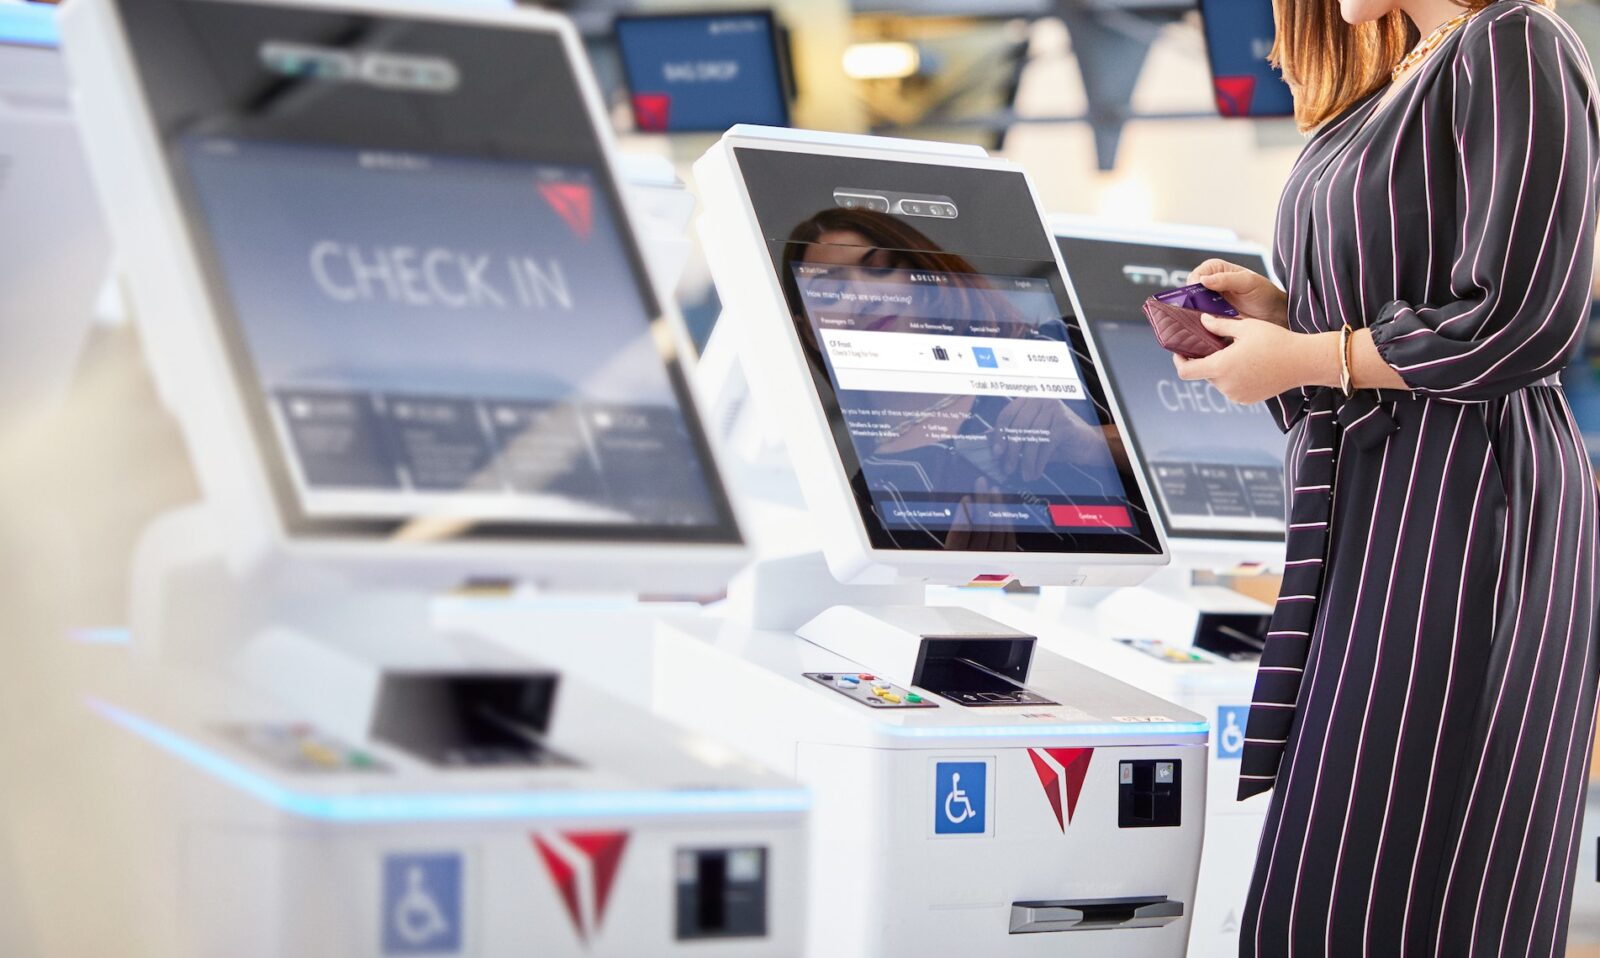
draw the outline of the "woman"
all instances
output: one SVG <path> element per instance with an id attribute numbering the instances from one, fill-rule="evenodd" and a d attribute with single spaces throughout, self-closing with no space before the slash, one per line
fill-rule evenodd
<path id="1" fill-rule="evenodd" d="M 1176 361 L 1181 377 L 1207 379 L 1238 403 L 1267 401 L 1290 434 L 1291 517 L 1285 580 L 1256 682 L 1239 797 L 1273 791 L 1242 928 L 1243 955 L 1554 955 L 1564 944 L 1595 707 L 1595 486 L 1584 448 L 1555 379 L 1580 337 L 1587 310 L 1596 207 L 1597 123 L 1592 71 L 1573 32 L 1547 8 L 1522 0 L 1457 5 L 1446 0 L 1307 0 L 1279 0 L 1276 56 L 1295 90 L 1301 125 L 1316 129 L 1290 176 L 1279 207 L 1275 256 L 1286 294 L 1255 273 L 1213 260 L 1195 274 L 1248 318 L 1207 320 L 1231 344 L 1203 360 Z"/>

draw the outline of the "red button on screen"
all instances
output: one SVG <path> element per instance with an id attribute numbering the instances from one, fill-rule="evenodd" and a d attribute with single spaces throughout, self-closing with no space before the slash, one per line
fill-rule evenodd
<path id="1" fill-rule="evenodd" d="M 1052 504 L 1049 508 L 1052 521 L 1057 527 L 1072 528 L 1131 528 L 1134 524 L 1127 508 L 1123 506 L 1107 505 L 1093 505 L 1085 506 Z"/>

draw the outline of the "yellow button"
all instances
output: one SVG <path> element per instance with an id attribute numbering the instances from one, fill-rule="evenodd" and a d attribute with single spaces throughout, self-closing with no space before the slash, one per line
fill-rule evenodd
<path id="1" fill-rule="evenodd" d="M 341 764 L 339 756 L 330 749 L 315 742 L 305 741 L 300 744 L 300 753 L 314 763 L 326 767 L 336 767 Z"/>
<path id="2" fill-rule="evenodd" d="M 899 704 L 902 700 L 900 695 L 885 691 L 882 695 L 883 699 L 893 704 Z"/>

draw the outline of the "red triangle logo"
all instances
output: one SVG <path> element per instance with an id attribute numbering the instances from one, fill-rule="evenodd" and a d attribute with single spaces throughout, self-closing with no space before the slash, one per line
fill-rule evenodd
<path id="1" fill-rule="evenodd" d="M 595 912 L 595 928 L 599 927 L 603 921 L 612 887 L 618 872 L 622 856 L 628 837 L 626 832 L 589 832 L 585 833 L 568 833 L 565 837 L 590 860 L 593 872 Z"/>
<path id="2" fill-rule="evenodd" d="M 601 928 L 628 837 L 627 832 L 577 832 L 563 833 L 558 836 L 570 851 L 538 834 L 532 835 L 532 841 L 557 889 L 580 941 L 584 942 Z M 580 858 L 587 863 L 592 893 L 593 915 L 586 919 L 578 885 L 581 875 Z"/>
<path id="3" fill-rule="evenodd" d="M 1059 826 L 1064 830 L 1065 825 L 1059 785 L 1059 778 L 1055 770 L 1036 749 L 1029 749 L 1028 752 Z"/>
<path id="4" fill-rule="evenodd" d="M 1244 75 L 1240 76 L 1214 76 L 1214 92 L 1218 111 L 1220 115 L 1236 117 L 1249 115 L 1256 80 L 1254 76 Z"/>
<path id="5" fill-rule="evenodd" d="M 541 836 L 535 835 L 532 840 L 542 859 L 548 873 L 556 886 L 580 940 L 586 940 L 585 927 L 578 897 L 575 869 L 552 848 Z"/>
<path id="6" fill-rule="evenodd" d="M 1028 753 L 1060 828 L 1064 831 L 1075 813 L 1092 755 L 1093 748 L 1059 748 L 1039 749 L 1029 748 Z"/>
<path id="7" fill-rule="evenodd" d="M 635 93 L 632 100 L 635 123 L 640 132 L 664 132 L 668 131 L 671 102 L 671 94 L 657 93 Z"/>
<path id="8" fill-rule="evenodd" d="M 593 229 L 592 189 L 589 185 L 582 183 L 558 182 L 539 183 L 539 191 L 554 212 L 562 218 L 573 232 L 582 239 L 588 239 Z"/>

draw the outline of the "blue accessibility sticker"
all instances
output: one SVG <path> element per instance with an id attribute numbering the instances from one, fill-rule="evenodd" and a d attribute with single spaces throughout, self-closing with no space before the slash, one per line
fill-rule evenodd
<path id="1" fill-rule="evenodd" d="M 1220 705 L 1217 709 L 1215 729 L 1215 743 L 1217 758 L 1222 759 L 1239 759 L 1243 752 L 1245 733 L 1249 710 L 1249 705 Z"/>
<path id="2" fill-rule="evenodd" d="M 979 761 L 937 762 L 935 768 L 935 835 L 983 834 L 987 832 L 987 763 Z"/>
<path id="3" fill-rule="evenodd" d="M 382 946 L 384 955 L 458 955 L 462 948 L 463 861 L 458 853 L 390 854 L 383 861 Z"/>

